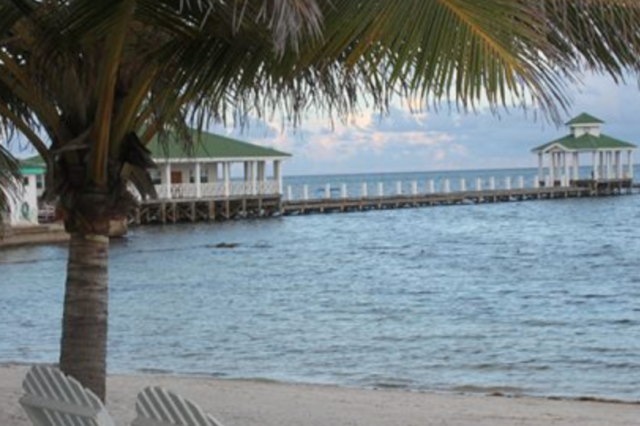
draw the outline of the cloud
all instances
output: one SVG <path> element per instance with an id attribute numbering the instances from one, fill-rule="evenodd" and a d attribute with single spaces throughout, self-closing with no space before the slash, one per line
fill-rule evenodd
<path id="1" fill-rule="evenodd" d="M 385 117 L 368 110 L 350 117 L 345 122 L 334 122 L 310 115 L 295 132 L 277 120 L 253 120 L 248 131 L 234 131 L 229 135 L 292 153 L 294 157 L 286 164 L 286 174 L 303 174 L 353 173 L 465 169 L 535 167 L 536 159 L 530 152 L 531 148 L 566 134 L 567 130 L 520 110 L 499 111 L 497 115 L 485 108 L 480 108 L 474 113 L 465 114 L 452 110 L 410 112 L 408 107 L 393 106 Z M 606 121 L 604 131 L 613 136 L 634 142 L 640 142 L 640 121 L 636 118 L 640 110 L 640 91 L 635 83 L 619 86 L 606 77 L 591 75 L 585 78 L 583 85 L 575 88 L 573 109 L 566 114 L 566 120 L 582 112 L 588 112 Z"/>

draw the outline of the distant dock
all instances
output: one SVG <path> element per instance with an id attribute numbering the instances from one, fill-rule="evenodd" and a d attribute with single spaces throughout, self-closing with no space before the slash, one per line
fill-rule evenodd
<path id="1" fill-rule="evenodd" d="M 327 188 L 326 197 L 284 201 L 281 213 L 288 215 L 393 209 L 451 205 L 477 204 L 533 200 L 607 196 L 629 194 L 633 193 L 634 187 L 631 180 L 620 180 L 598 181 L 586 180 L 571 182 L 569 186 L 561 186 L 561 182 L 556 182 L 555 186 L 538 186 L 525 189 L 522 178 L 518 188 L 510 188 L 510 179 L 507 179 L 506 189 L 483 189 L 479 183 L 477 190 L 467 190 L 464 181 L 460 185 L 462 189 L 454 192 L 449 190 L 449 182 L 445 180 L 442 191 L 435 191 L 431 183 L 431 191 L 424 193 L 417 193 L 415 182 L 411 194 L 398 193 L 393 195 L 384 195 L 382 190 L 375 196 L 368 196 L 366 187 L 363 188 L 363 196 L 349 197 L 343 186 L 341 197 L 330 197 L 331 191 Z M 495 182 L 491 181 L 490 186 L 495 186 Z"/>
<path id="2" fill-rule="evenodd" d="M 560 181 L 554 183 L 534 181 L 534 187 L 526 187 L 524 176 L 513 179 L 508 177 L 499 183 L 493 178 L 475 180 L 475 189 L 469 189 L 466 179 L 460 179 L 453 191 L 450 179 L 444 179 L 437 188 L 433 180 L 427 181 L 424 192 L 418 191 L 418 181 L 410 182 L 410 192 L 403 192 L 408 182 L 396 182 L 394 193 L 389 193 L 390 189 L 380 182 L 372 188 L 364 182 L 356 194 L 350 196 L 346 183 L 335 187 L 328 185 L 310 195 L 309 185 L 302 185 L 302 196 L 294 199 L 292 188 L 288 186 L 286 199 L 274 194 L 262 194 L 225 197 L 144 200 L 128 222 L 135 225 L 211 221 L 223 221 L 250 218 L 344 212 L 412 208 L 438 206 L 474 204 L 609 196 L 629 194 L 638 189 L 630 179 Z"/>

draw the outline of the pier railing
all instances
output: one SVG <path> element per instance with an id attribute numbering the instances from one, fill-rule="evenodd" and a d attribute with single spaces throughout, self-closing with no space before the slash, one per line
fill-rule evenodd
<path id="1" fill-rule="evenodd" d="M 568 178 L 552 181 L 548 175 L 542 182 L 537 176 L 520 176 L 483 177 L 471 178 L 451 178 L 386 182 L 338 183 L 326 184 L 318 186 L 306 184 L 294 186 L 288 184 L 283 199 L 288 202 L 349 199 L 358 198 L 379 198 L 399 196 L 417 196 L 441 194 L 450 194 L 475 192 L 498 191 L 525 190 L 530 189 L 535 190 L 549 188 L 582 188 L 589 187 L 596 188 L 606 186 L 627 188 L 631 187 L 632 180 L 626 177 L 622 179 L 588 179 L 572 180 Z"/>
<path id="2" fill-rule="evenodd" d="M 390 182 L 374 182 L 327 184 L 319 186 L 313 186 L 306 184 L 295 187 L 291 185 L 286 186 L 285 201 L 361 198 L 376 198 L 394 196 L 415 196 L 429 194 L 447 194 L 455 192 L 505 190 L 535 188 L 542 186 L 551 186 L 550 182 L 541 184 L 536 177 L 518 176 L 514 177 L 509 176 L 500 178 L 492 177 L 464 178 L 453 179 L 449 178 Z M 571 186 L 571 182 L 557 182 L 554 186 L 567 187 Z"/>
<path id="3" fill-rule="evenodd" d="M 159 199 L 221 199 L 231 197 L 238 197 L 268 195 L 278 195 L 278 182 L 269 180 L 256 182 L 230 181 L 226 186 L 224 182 L 208 183 L 203 183 L 199 185 L 188 183 L 165 185 L 154 185 Z"/>

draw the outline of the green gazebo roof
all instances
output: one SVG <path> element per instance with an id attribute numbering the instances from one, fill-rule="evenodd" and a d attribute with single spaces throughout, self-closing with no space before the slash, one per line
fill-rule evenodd
<path id="1" fill-rule="evenodd" d="M 587 113 L 582 113 L 575 117 L 565 124 L 570 126 L 574 125 L 578 125 L 599 124 L 604 124 L 604 121 L 597 118 Z"/>
<path id="2" fill-rule="evenodd" d="M 533 149 L 532 152 L 541 152 L 554 145 L 559 145 L 568 150 L 575 151 L 590 151 L 608 149 L 634 149 L 638 147 L 631 143 L 627 142 L 602 134 L 599 137 L 591 134 L 585 134 L 579 137 L 575 137 L 572 133 L 564 137 L 547 143 Z"/>
<path id="3" fill-rule="evenodd" d="M 166 143 L 160 143 L 157 137 L 153 138 L 148 146 L 154 159 L 185 159 L 208 158 L 275 158 L 290 157 L 291 154 L 249 143 L 211 133 L 192 131 L 193 145 L 186 149 L 184 144 L 176 143 L 171 140 L 176 138 L 169 135 Z M 40 155 L 20 160 L 21 169 L 38 168 L 45 169 L 45 164 Z"/>
<path id="4" fill-rule="evenodd" d="M 161 143 L 158 139 L 158 137 L 154 137 L 148 146 L 152 153 L 153 159 L 228 158 L 274 158 L 289 157 L 292 155 L 270 148 L 264 147 L 215 134 L 204 132 L 200 133 L 192 131 L 193 144 L 186 149 L 184 144 L 170 142 L 168 143 Z M 175 139 L 170 134 L 168 140 Z"/>
<path id="5" fill-rule="evenodd" d="M 545 151 L 549 148 L 556 145 L 568 151 L 584 151 L 636 149 L 637 145 L 604 134 L 599 131 L 600 125 L 605 122 L 587 113 L 582 113 L 565 123 L 572 128 L 572 133 L 563 137 L 544 144 L 533 149 L 532 152 L 540 153 Z M 598 127 L 596 132 L 587 131 L 579 136 L 575 135 L 583 132 L 572 127 L 581 125 L 594 125 Z"/>
<path id="6" fill-rule="evenodd" d="M 46 170 L 46 166 L 44 162 L 40 156 L 37 155 L 29 158 L 19 160 L 19 168 L 22 175 L 37 175 L 44 174 Z"/>

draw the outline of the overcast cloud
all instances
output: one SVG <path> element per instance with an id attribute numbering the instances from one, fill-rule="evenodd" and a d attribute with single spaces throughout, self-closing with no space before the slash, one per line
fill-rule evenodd
<path id="1" fill-rule="evenodd" d="M 521 111 L 502 112 L 497 116 L 485 110 L 468 114 L 444 111 L 431 111 L 412 113 L 403 108 L 393 107 L 386 118 L 370 112 L 364 112 L 352 118 L 347 124 L 330 122 L 326 119 L 307 119 L 297 131 L 283 130 L 280 122 L 254 121 L 245 130 L 217 128 L 212 130 L 258 144 L 273 147 L 293 154 L 293 158 L 285 165 L 287 175 L 341 173 L 388 172 L 523 167 L 534 167 L 537 161 L 530 152 L 531 148 L 566 134 L 567 130 L 526 115 Z M 584 87 L 576 89 L 572 111 L 566 116 L 567 120 L 582 112 L 587 112 L 606 121 L 604 132 L 624 140 L 640 143 L 640 91 L 635 81 L 619 86 L 606 77 L 592 76 L 585 80 Z"/>

